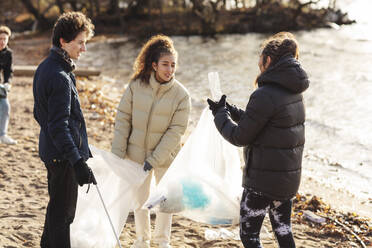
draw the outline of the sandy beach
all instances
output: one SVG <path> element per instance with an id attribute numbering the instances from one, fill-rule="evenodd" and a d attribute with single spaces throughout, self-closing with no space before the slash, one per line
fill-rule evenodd
<path id="1" fill-rule="evenodd" d="M 0 188 L 1 192 L 0 205 L 0 246 L 5 248 L 38 247 L 43 225 L 48 197 L 47 190 L 46 170 L 38 155 L 38 136 L 39 128 L 33 117 L 32 77 L 14 77 L 13 82 L 13 87 L 9 97 L 12 107 L 9 128 L 9 135 L 18 140 L 18 144 L 14 146 L 0 145 Z M 126 38 L 122 38 L 111 43 L 105 43 L 106 37 L 99 36 L 88 47 L 89 51 L 78 65 L 83 66 L 93 66 L 104 69 L 103 75 L 97 78 L 80 79 L 85 85 L 94 84 L 98 86 L 106 96 L 114 102 L 118 101 L 131 71 L 131 65 L 138 48 Z M 180 45 L 180 69 L 177 75 L 178 79 L 190 90 L 193 107 L 190 124 L 186 137 L 191 133 L 197 122 L 202 110 L 206 105 L 204 99 L 210 95 L 205 81 L 207 71 L 219 70 L 212 65 L 222 59 L 228 59 L 230 55 L 222 53 L 221 57 L 212 57 L 216 61 L 208 63 L 199 62 L 192 56 L 187 57 L 186 46 Z M 222 228 L 235 232 L 239 226 L 215 226 L 198 223 L 176 215 L 173 220 L 171 245 L 176 248 L 187 247 L 243 247 L 239 240 L 229 239 L 220 239 L 209 241 L 205 239 L 205 231 L 210 229 L 215 230 Z M 337 235 L 325 234 L 320 226 L 302 220 L 296 217 L 293 226 L 297 247 L 360 247 L 355 239 L 345 239 Z M 300 191 L 304 194 L 322 196 L 324 201 L 337 209 L 351 201 L 355 201 L 353 208 L 358 213 L 359 208 L 363 213 L 371 213 L 371 203 L 361 203 L 348 193 L 328 188 L 305 175 L 303 179 Z M 15 52 L 15 64 L 38 64 L 48 51 L 49 43 L 48 34 L 36 39 L 19 39 L 12 41 L 11 46 Z M 101 149 L 109 150 L 111 145 L 113 126 L 104 121 L 99 121 L 90 110 L 84 108 L 84 113 L 87 120 L 88 136 L 91 144 Z M 126 226 L 120 236 L 122 247 L 129 247 L 135 239 L 134 217 L 130 216 Z M 277 247 L 270 225 L 266 218 L 262 233 L 263 245 L 268 248 Z M 223 81 L 237 81 L 236 76 L 244 70 L 244 74 L 256 75 L 255 68 L 242 66 L 232 75 L 222 74 Z M 245 88 L 248 84 L 241 84 L 228 89 L 225 84 L 223 88 L 229 93 Z M 120 47 L 124 44 L 125 49 L 115 50 L 107 50 L 105 46 Z M 113 57 L 120 57 L 120 62 L 126 61 L 114 66 L 119 61 L 110 61 Z M 195 71 L 188 70 L 190 66 L 203 67 Z M 189 41 L 203 44 L 198 37 Z M 229 46 L 234 43 L 227 42 L 221 45 Z M 176 38 L 176 44 L 185 44 Z M 205 71 L 203 75 L 193 72 Z M 216 46 L 216 54 L 221 47 Z"/>

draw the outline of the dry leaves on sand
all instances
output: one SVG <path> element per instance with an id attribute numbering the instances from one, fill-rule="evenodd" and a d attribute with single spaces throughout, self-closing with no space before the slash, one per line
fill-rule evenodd
<path id="1" fill-rule="evenodd" d="M 304 195 L 297 194 L 297 195 L 294 201 L 294 222 L 303 224 L 306 223 L 319 231 L 319 236 L 333 237 L 345 241 L 353 241 L 358 243 L 363 247 L 368 247 L 372 245 L 372 224 L 370 219 L 362 217 L 355 213 L 346 213 L 338 212 L 333 209 L 320 198 L 316 196 L 309 198 Z M 317 215 L 326 219 L 324 223 L 309 222 L 305 217 L 303 212 L 309 210 Z"/>

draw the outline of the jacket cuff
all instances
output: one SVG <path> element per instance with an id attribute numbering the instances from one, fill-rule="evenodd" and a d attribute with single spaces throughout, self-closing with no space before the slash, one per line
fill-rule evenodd
<path id="1" fill-rule="evenodd" d="M 146 161 L 154 168 L 157 168 L 158 166 L 158 165 L 155 159 L 151 156 L 147 158 L 146 157 Z"/>
<path id="2" fill-rule="evenodd" d="M 221 132 L 225 124 L 226 120 L 228 120 L 229 112 L 227 109 L 228 108 L 223 107 L 225 108 L 220 108 L 214 117 L 214 122 L 217 129 L 221 134 Z"/>
<path id="3" fill-rule="evenodd" d="M 67 158 L 71 165 L 74 166 L 76 162 L 82 158 L 78 151 L 76 150 L 78 149 L 74 149 L 73 151 L 68 154 L 67 153 Z"/>

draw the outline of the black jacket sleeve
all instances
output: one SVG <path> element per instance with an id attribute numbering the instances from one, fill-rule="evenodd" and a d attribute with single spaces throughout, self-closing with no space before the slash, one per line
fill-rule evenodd
<path id="1" fill-rule="evenodd" d="M 234 122 L 239 122 L 241 118 L 244 113 L 244 110 L 243 110 L 239 108 L 234 105 L 229 104 L 228 110 L 230 111 L 231 117 Z"/>
<path id="2" fill-rule="evenodd" d="M 4 67 L 3 69 L 4 83 L 10 83 L 10 82 L 12 78 L 13 72 L 12 57 L 12 53 L 10 50 L 7 54 Z"/>
<path id="3" fill-rule="evenodd" d="M 258 89 L 252 94 L 248 103 L 245 111 L 242 115 L 238 124 L 234 123 L 230 117 L 229 111 L 225 108 L 221 108 L 216 114 L 214 119 L 216 127 L 223 137 L 232 144 L 238 146 L 248 146 L 252 144 L 260 132 L 266 124 L 272 115 L 274 111 L 274 105 L 269 95 Z"/>
<path id="4" fill-rule="evenodd" d="M 48 118 L 47 122 L 49 135 L 52 139 L 55 146 L 66 158 L 73 165 L 81 158 L 77 147 L 74 142 L 72 137 L 72 133 L 69 126 L 69 121 L 71 113 L 71 93 L 72 91 L 71 86 L 67 80 L 61 77 L 59 77 L 53 82 L 53 86 L 50 90 L 50 94 L 48 100 Z"/>

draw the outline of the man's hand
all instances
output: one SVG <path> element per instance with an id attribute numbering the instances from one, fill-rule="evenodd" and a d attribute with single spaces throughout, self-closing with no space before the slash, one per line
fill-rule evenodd
<path id="1" fill-rule="evenodd" d="M 209 108 L 212 112 L 213 116 L 215 116 L 218 110 L 219 109 L 225 107 L 226 107 L 226 95 L 222 95 L 220 100 L 219 101 L 219 102 L 214 101 L 208 98 L 207 101 L 209 105 Z"/>
<path id="2" fill-rule="evenodd" d="M 8 93 L 10 91 L 11 87 L 10 83 L 6 82 L 5 81 L 4 86 L 5 89 Z"/>
<path id="3" fill-rule="evenodd" d="M 79 185 L 82 186 L 85 184 L 95 183 L 95 179 L 93 173 L 91 169 L 83 159 L 82 158 L 76 162 L 73 167 L 74 167 L 76 178 Z"/>

